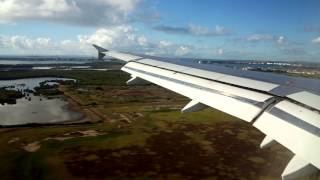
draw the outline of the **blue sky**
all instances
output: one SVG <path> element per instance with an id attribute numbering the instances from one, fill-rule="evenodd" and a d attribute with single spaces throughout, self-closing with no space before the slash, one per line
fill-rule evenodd
<path id="1" fill-rule="evenodd" d="M 320 0 L 314 0 L 189 0 L 98 0 L 94 1 L 80 0 L 27 0 L 23 2 L 16 0 L 0 0 L 0 54 L 48 54 L 52 55 L 79 54 L 91 55 L 95 53 L 90 44 L 95 43 L 110 49 L 121 50 L 160 56 L 170 56 L 227 59 L 249 59 L 299 61 L 320 61 Z"/>

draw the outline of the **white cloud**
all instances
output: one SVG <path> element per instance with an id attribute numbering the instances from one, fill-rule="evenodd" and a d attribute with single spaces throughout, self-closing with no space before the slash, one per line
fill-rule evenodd
<path id="1" fill-rule="evenodd" d="M 30 50 L 46 48 L 52 48 L 54 45 L 51 39 L 49 38 L 43 38 L 43 37 L 32 39 L 25 36 L 19 36 L 15 35 L 17 36 L 6 37 L 8 36 L 0 36 L 0 43 L 3 49 L 4 48 L 19 49 Z"/>
<path id="2" fill-rule="evenodd" d="M 144 36 L 140 36 L 142 37 L 138 37 L 137 40 L 138 44 L 141 46 L 146 46 L 148 43 L 148 39 Z"/>
<path id="3" fill-rule="evenodd" d="M 244 41 L 253 43 L 266 42 L 271 42 L 275 43 L 279 45 L 282 45 L 286 43 L 287 41 L 286 37 L 284 35 L 276 36 L 278 35 L 264 34 L 251 34 L 251 35 L 237 39 L 236 40 Z"/>
<path id="4" fill-rule="evenodd" d="M 124 22 L 128 19 L 129 14 L 135 10 L 138 5 L 142 0 L 97 0 L 93 1 L 85 0 L 27 0 L 23 1 L 19 0 L 0 0 L 0 22 L 11 22 L 29 20 L 41 20 L 59 22 L 70 24 L 73 24 L 91 26 L 117 24 Z"/>
<path id="5" fill-rule="evenodd" d="M 98 29 L 94 34 L 90 35 L 79 35 L 78 38 L 80 43 L 96 44 L 101 46 L 104 45 L 109 45 L 113 43 L 113 39 L 117 37 L 118 36 L 117 32 L 113 31 L 114 30 L 104 29 Z"/>
<path id="6" fill-rule="evenodd" d="M 215 29 L 215 33 L 218 35 L 223 35 L 229 33 L 229 30 L 226 28 L 222 26 L 218 25 L 216 25 Z"/>
<path id="7" fill-rule="evenodd" d="M 101 28 L 97 30 L 93 34 L 85 35 L 78 35 L 76 39 L 72 40 L 68 39 L 60 41 L 53 42 L 50 38 L 41 37 L 37 38 L 31 38 L 24 36 L 0 36 L 0 51 L 6 49 L 11 49 L 17 52 L 33 52 L 31 53 L 40 52 L 38 53 L 45 52 L 49 54 L 53 54 L 58 52 L 63 54 L 64 53 L 82 54 L 84 53 L 86 54 L 94 52 L 94 50 L 90 44 L 97 44 L 104 47 L 114 49 L 123 49 L 132 47 L 137 44 L 141 46 L 147 44 L 146 38 L 142 36 L 135 36 L 135 30 L 130 26 L 117 26 L 115 27 L 105 28 Z"/>
<path id="8" fill-rule="evenodd" d="M 277 43 L 279 44 L 283 44 L 285 41 L 285 37 L 283 36 L 279 36 L 278 40 L 277 38 Z"/>
<path id="9" fill-rule="evenodd" d="M 63 40 L 62 42 L 61 40 L 61 45 L 67 45 L 72 43 L 72 41 L 70 40 Z"/>
<path id="10" fill-rule="evenodd" d="M 122 51 L 126 51 L 156 55 L 175 56 L 184 56 L 190 53 L 193 47 L 189 45 L 177 44 L 165 40 L 157 41 L 149 40 L 147 36 L 140 35 L 136 29 L 131 26 L 125 25 L 118 26 L 114 26 L 97 29 L 93 34 L 84 34 L 76 36 L 74 39 L 67 39 L 59 41 L 55 41 L 49 38 L 42 37 L 36 38 L 31 38 L 24 36 L 0 36 L 0 53 L 7 54 L 9 50 L 15 54 L 26 54 L 30 53 L 37 54 L 76 54 L 81 55 L 85 54 L 90 55 L 95 55 L 96 51 L 92 46 L 92 44 L 96 44 L 106 48 Z"/>
<path id="11" fill-rule="evenodd" d="M 187 30 L 190 34 L 197 35 L 197 36 L 201 35 L 208 34 L 208 29 L 198 25 L 191 24 L 191 26 L 190 24 Z"/>
<path id="12" fill-rule="evenodd" d="M 159 41 L 158 47 L 161 49 L 167 48 L 168 47 L 172 45 L 172 43 L 168 41 L 162 40 L 163 41 Z"/>
<path id="13" fill-rule="evenodd" d="M 223 55 L 224 53 L 224 49 L 220 48 L 218 48 L 217 50 L 216 48 L 215 54 L 218 55 Z"/>
<path id="14" fill-rule="evenodd" d="M 320 44 L 320 36 L 312 40 L 313 43 Z"/>
<path id="15" fill-rule="evenodd" d="M 121 50 L 127 50 L 136 49 L 145 46 L 147 46 L 149 43 L 146 37 L 137 35 L 137 30 L 132 27 L 133 26 L 126 25 L 123 25 L 119 26 L 115 26 L 107 28 L 100 28 L 93 33 L 94 34 L 86 35 L 79 35 L 78 38 L 79 43 L 83 45 L 91 46 L 91 44 L 96 44 L 105 47 L 105 48 Z"/>
<path id="16" fill-rule="evenodd" d="M 265 41 L 269 41 L 274 39 L 275 38 L 271 35 L 265 34 L 255 34 L 251 35 L 247 37 L 246 38 L 247 41 L 252 42 Z"/>
<path id="17" fill-rule="evenodd" d="M 177 56 L 182 56 L 188 54 L 190 52 L 190 48 L 186 46 L 180 46 L 176 49 L 175 54 Z"/>
<path id="18" fill-rule="evenodd" d="M 36 7 L 40 16 L 47 17 L 49 17 L 57 15 L 59 13 L 74 12 L 72 13 L 78 12 L 81 10 L 79 9 L 74 1 L 72 1 L 69 3 L 65 0 L 43 0 L 41 4 L 40 3 L 38 7 Z M 31 16 L 33 15 L 31 14 L 35 12 L 29 12 L 29 14 L 25 14 Z M 27 7 L 30 8 L 32 7 Z M 23 15 L 22 13 L 21 15 Z"/>

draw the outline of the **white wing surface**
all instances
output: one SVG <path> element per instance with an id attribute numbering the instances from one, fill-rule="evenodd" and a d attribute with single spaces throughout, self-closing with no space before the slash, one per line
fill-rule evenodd
<path id="1" fill-rule="evenodd" d="M 265 148 L 276 142 L 280 143 L 294 153 L 295 155 L 287 166 L 282 175 L 282 179 L 288 179 L 297 178 L 320 170 L 320 80 L 316 80 L 268 73 L 258 72 L 244 71 L 210 65 L 210 66 L 173 59 L 156 57 L 111 51 L 95 46 L 99 52 L 99 58 L 105 55 L 127 62 L 122 68 L 122 70 L 132 75 L 132 79 L 128 80 L 128 84 L 141 84 L 147 81 L 158 85 L 190 98 L 191 102 L 186 105 L 182 111 L 185 112 L 197 111 L 207 107 L 211 107 L 232 115 L 250 123 L 266 135 L 266 137 L 261 144 L 261 148 Z"/>

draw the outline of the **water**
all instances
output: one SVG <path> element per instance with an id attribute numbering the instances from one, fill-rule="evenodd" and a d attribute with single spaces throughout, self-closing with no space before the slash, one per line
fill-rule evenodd
<path id="1" fill-rule="evenodd" d="M 31 101 L 24 98 L 18 99 L 16 104 L 12 105 L 0 105 L 0 125 L 18 125 L 32 123 L 39 123 L 43 124 L 48 123 L 55 123 L 69 121 L 77 120 L 83 118 L 83 113 L 73 111 L 69 109 L 68 103 L 62 96 L 52 99 L 47 99 L 47 98 L 30 94 Z M 0 81 L 0 87 L 7 86 L 16 86 L 17 89 L 32 89 L 40 84 L 38 83 L 48 80 L 69 80 L 71 79 L 59 78 L 30 78 L 28 79 L 22 79 L 6 81 Z"/>

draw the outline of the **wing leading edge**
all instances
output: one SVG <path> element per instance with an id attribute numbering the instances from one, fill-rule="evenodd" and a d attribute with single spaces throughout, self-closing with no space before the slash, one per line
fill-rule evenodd
<path id="1" fill-rule="evenodd" d="M 181 112 L 188 112 L 197 111 L 208 107 L 212 107 L 219 110 L 237 117 L 250 123 L 266 135 L 266 137 L 261 144 L 261 148 L 265 148 L 276 142 L 280 143 L 294 153 L 295 155 L 287 166 L 282 175 L 282 179 L 290 179 L 295 178 L 318 171 L 320 166 L 320 81 L 307 79 L 289 77 L 282 75 L 267 74 L 265 73 L 240 71 L 217 67 L 210 69 L 175 60 L 111 51 L 95 46 L 99 53 L 127 62 L 121 69 L 129 74 L 133 77 L 128 82 L 128 84 L 138 84 L 150 82 L 158 85 L 190 98 L 191 102 L 186 105 Z"/>

